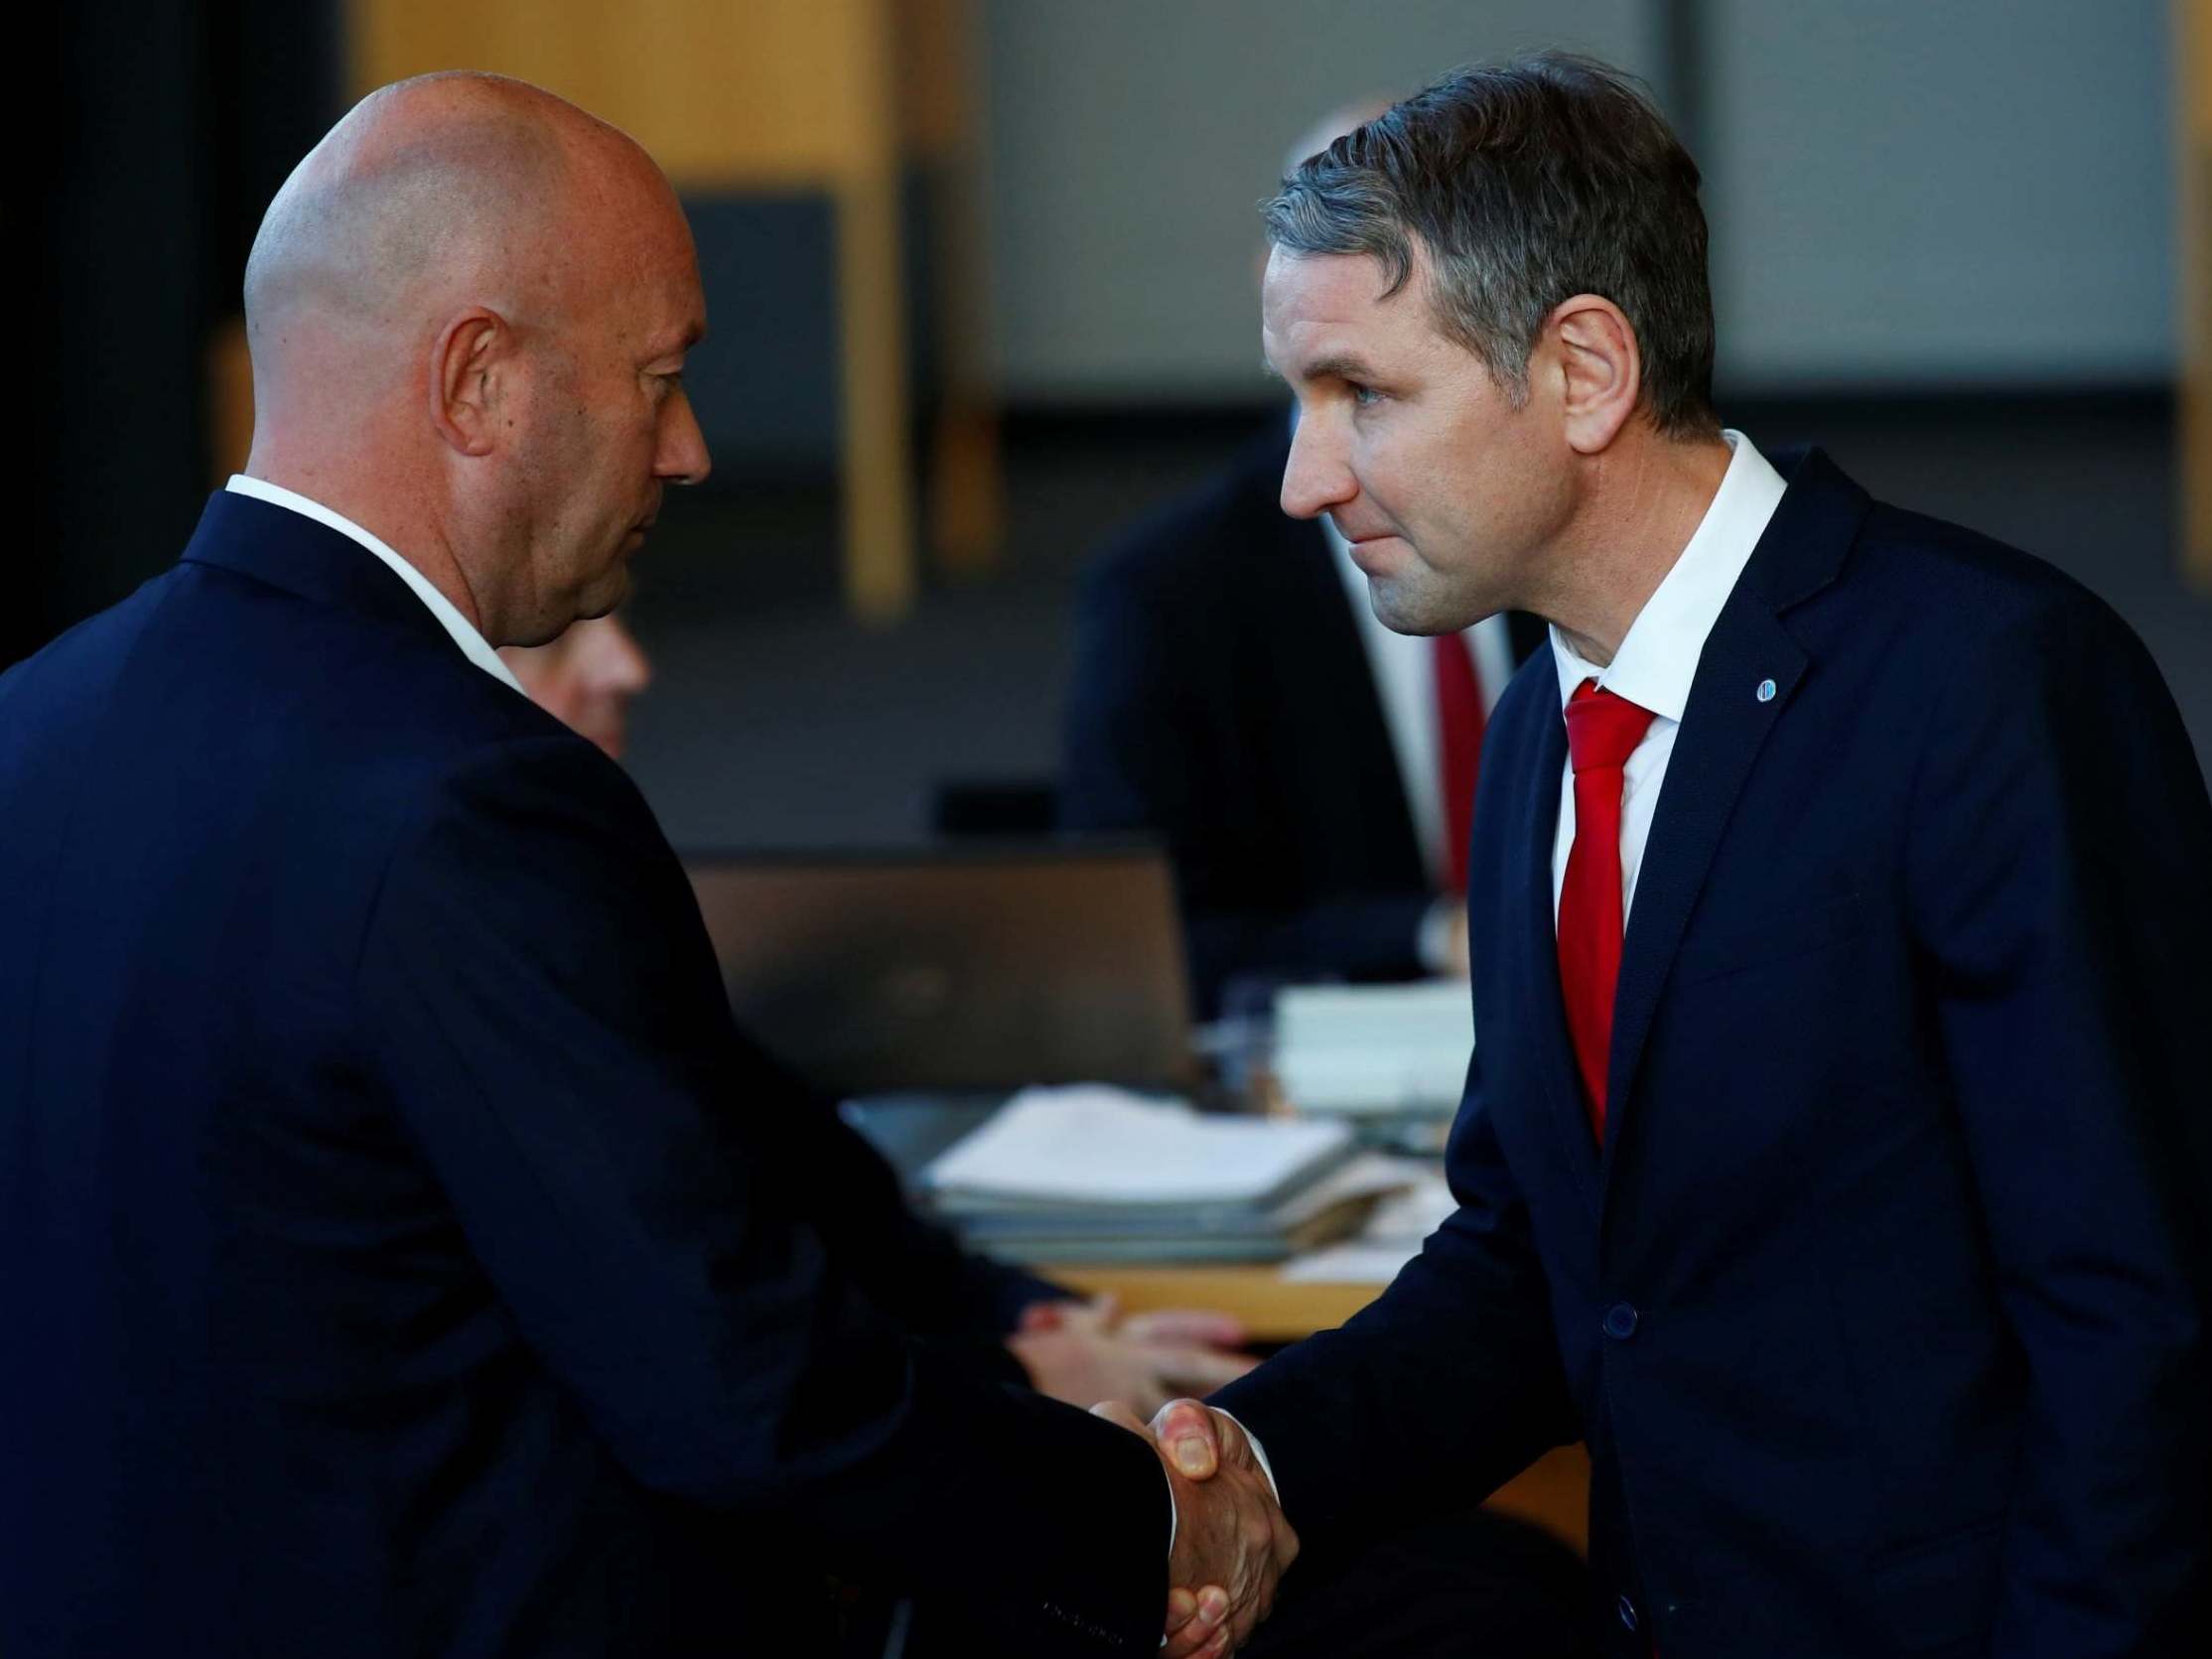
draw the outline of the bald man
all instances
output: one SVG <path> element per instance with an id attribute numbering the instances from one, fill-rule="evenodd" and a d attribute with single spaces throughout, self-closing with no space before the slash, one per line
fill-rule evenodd
<path id="1" fill-rule="evenodd" d="M 402 82 L 365 99 L 304 161 L 270 207 L 245 281 L 258 421 L 246 472 L 214 496 L 177 567 L 0 679 L 0 1653 L 44 1655 L 664 1655 L 823 1651 L 823 1572 L 973 1596 L 998 1645 L 1032 1652 L 1221 1651 L 1229 1612 L 1264 1600 L 1295 1546 L 1256 1479 L 1231 1525 L 1178 1523 L 1191 1489 L 1147 1440 L 918 1346 L 807 1224 L 790 1085 L 735 1032 L 682 870 L 621 768 L 520 694 L 494 648 L 537 643 L 616 606 L 667 486 L 700 481 L 710 466 L 680 375 L 706 324 L 689 232 L 665 179 L 622 134 L 536 89 L 483 75 Z"/>

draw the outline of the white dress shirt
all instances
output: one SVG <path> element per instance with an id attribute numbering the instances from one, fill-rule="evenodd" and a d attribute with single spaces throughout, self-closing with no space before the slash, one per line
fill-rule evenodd
<path id="1" fill-rule="evenodd" d="M 1732 453 L 1728 471 L 1700 525 L 1632 623 L 1611 663 L 1601 670 L 1579 656 L 1554 626 L 1551 635 L 1563 706 L 1586 678 L 1655 713 L 1654 721 L 1624 766 L 1621 844 L 1624 919 L 1671 753 L 1705 641 L 1784 493 L 1784 481 L 1741 433 L 1729 429 L 1723 434 Z M 1554 921 L 1575 826 L 1572 761 L 1563 769 L 1561 810 L 1553 858 Z M 1280 1503 L 1280 1490 L 1260 1441 L 1244 1432 Z"/>
<path id="2" fill-rule="evenodd" d="M 520 694 L 523 689 L 503 660 L 461 612 L 416 567 L 375 536 L 343 515 L 294 490 L 243 475 L 232 475 L 225 489 L 291 510 L 348 537 L 389 567 L 419 598 L 469 660 Z"/>
<path id="3" fill-rule="evenodd" d="M 1563 706 L 1587 678 L 1656 716 L 1624 765 L 1620 841 L 1624 925 L 1671 754 L 1706 639 L 1782 497 L 1785 483 L 1742 434 L 1731 429 L 1723 435 L 1733 453 L 1726 475 L 1699 527 L 1631 624 L 1608 666 L 1601 669 L 1582 658 L 1554 626 L 1550 634 Z M 1553 860 L 1554 925 L 1576 825 L 1572 760 L 1564 766 Z"/>

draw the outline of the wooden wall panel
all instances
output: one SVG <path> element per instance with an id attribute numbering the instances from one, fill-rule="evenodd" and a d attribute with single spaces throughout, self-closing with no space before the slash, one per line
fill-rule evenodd
<path id="1" fill-rule="evenodd" d="M 442 69 L 483 69 L 534 81 L 617 123 L 646 147 L 680 188 L 815 188 L 828 179 L 880 165 L 896 149 L 896 111 L 884 99 L 881 64 L 891 23 L 886 0 L 352 0 L 352 76 L 355 93 L 416 73 Z"/>
<path id="2" fill-rule="evenodd" d="M 899 201 L 903 131 L 948 148 L 972 100 L 960 89 L 910 86 L 932 69 L 961 62 L 948 26 L 963 21 L 968 0 L 350 0 L 350 70 L 356 94 L 403 77 L 440 69 L 481 69 L 532 80 L 618 125 L 642 144 L 681 191 L 824 191 L 836 205 L 845 511 L 843 579 L 848 605 L 864 621 L 893 622 L 910 610 L 918 585 L 913 556 L 913 503 Z"/>

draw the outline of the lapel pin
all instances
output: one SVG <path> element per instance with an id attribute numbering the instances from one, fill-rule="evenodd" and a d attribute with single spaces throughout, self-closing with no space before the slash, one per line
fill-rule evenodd
<path id="1" fill-rule="evenodd" d="M 1759 702 L 1764 703 L 1772 701 L 1776 694 L 1776 683 L 1771 677 L 1760 680 L 1756 690 L 1756 697 Z"/>

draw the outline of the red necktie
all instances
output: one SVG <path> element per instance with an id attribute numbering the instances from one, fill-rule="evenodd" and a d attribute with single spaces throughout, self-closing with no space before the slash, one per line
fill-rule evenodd
<path id="1" fill-rule="evenodd" d="M 1623 904 L 1620 847 L 1623 765 L 1646 732 L 1654 714 L 1585 680 L 1569 700 L 1565 714 L 1574 776 L 1576 833 L 1568 858 L 1558 913 L 1558 955 L 1567 1020 L 1596 1138 L 1602 1145 L 1613 1005 L 1622 952 Z"/>
<path id="2" fill-rule="evenodd" d="M 1483 700 L 1467 643 L 1461 634 L 1453 632 L 1431 637 L 1438 714 L 1440 782 L 1444 802 L 1446 831 L 1444 873 L 1448 891 L 1465 893 L 1471 820 L 1485 721 Z"/>

